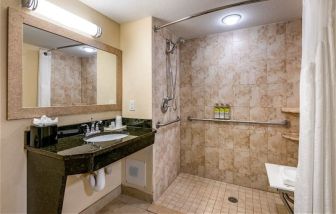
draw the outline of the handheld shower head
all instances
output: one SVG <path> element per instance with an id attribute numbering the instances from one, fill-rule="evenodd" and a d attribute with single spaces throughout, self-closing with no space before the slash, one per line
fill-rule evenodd
<path id="1" fill-rule="evenodd" d="M 177 48 L 179 44 L 184 44 L 185 42 L 185 40 L 184 39 L 180 37 L 180 39 L 179 37 L 175 43 L 172 41 L 167 39 L 166 42 L 166 48 L 167 46 L 166 53 L 168 54 L 172 54 L 176 48 Z"/>

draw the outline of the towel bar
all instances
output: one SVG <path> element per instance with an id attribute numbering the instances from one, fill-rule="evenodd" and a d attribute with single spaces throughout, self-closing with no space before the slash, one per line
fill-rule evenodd
<path id="1" fill-rule="evenodd" d="M 164 123 L 163 124 L 159 121 L 157 122 L 156 127 L 158 130 L 161 126 L 162 127 L 175 123 L 180 121 L 180 117 L 178 116 L 176 120 L 170 122 Z"/>
<path id="2" fill-rule="evenodd" d="M 250 121 L 236 120 L 232 120 L 214 119 L 209 119 L 193 118 L 189 116 L 188 119 L 190 121 L 207 121 L 229 123 L 237 123 L 248 124 L 265 125 L 275 125 L 284 126 L 288 127 L 290 124 L 288 120 L 286 120 L 278 122 L 266 122 Z"/>

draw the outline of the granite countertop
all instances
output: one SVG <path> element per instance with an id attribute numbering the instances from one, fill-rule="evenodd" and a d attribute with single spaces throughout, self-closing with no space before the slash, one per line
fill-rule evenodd
<path id="1" fill-rule="evenodd" d="M 68 159 L 79 158 L 85 156 L 93 156 L 105 153 L 113 150 L 117 148 L 124 147 L 124 145 L 126 150 L 128 146 L 132 147 L 132 142 L 138 142 L 142 140 L 146 140 L 146 138 L 154 136 L 156 131 L 150 128 L 128 127 L 126 131 L 120 132 L 115 132 L 118 133 L 128 134 L 128 136 L 124 138 L 117 140 L 101 142 L 98 142 L 94 144 L 90 143 L 86 143 L 84 140 L 84 135 L 82 134 L 62 138 L 58 139 L 58 143 L 54 145 L 46 146 L 48 147 L 35 148 L 25 144 L 25 148 L 29 151 L 52 157 L 59 159 Z M 110 134 L 114 132 L 105 132 L 98 135 Z"/>

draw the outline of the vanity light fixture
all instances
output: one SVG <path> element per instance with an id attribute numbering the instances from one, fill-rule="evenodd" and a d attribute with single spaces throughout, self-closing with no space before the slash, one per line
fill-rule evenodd
<path id="1" fill-rule="evenodd" d="M 102 35 L 102 28 L 74 14 L 67 11 L 60 7 L 53 4 L 46 0 L 22 0 L 22 6 L 29 9 L 34 11 L 40 15 L 44 17 L 59 23 L 65 26 L 82 32 L 90 35 L 97 38 Z"/>
<path id="2" fill-rule="evenodd" d="M 221 20 L 224 25 L 229 25 L 229 26 L 237 24 L 240 20 L 241 20 L 242 16 L 238 14 L 231 14 L 229 15 L 228 15 L 222 18 L 222 20 Z"/>
<path id="3" fill-rule="evenodd" d="M 96 49 L 89 46 L 84 46 L 80 48 L 83 48 L 81 49 L 88 53 L 94 53 L 98 51 Z"/>

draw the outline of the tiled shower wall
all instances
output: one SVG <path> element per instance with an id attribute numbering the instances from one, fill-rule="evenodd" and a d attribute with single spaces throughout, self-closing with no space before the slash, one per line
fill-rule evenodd
<path id="1" fill-rule="evenodd" d="M 155 138 L 155 142 L 153 148 L 153 182 L 154 200 L 157 200 L 158 198 L 168 187 L 172 183 L 179 173 L 180 169 L 180 127 L 178 122 L 165 127 L 158 129 Z M 160 106 L 163 98 L 167 95 L 166 90 L 166 57 L 165 53 L 166 47 L 166 39 L 170 39 L 176 41 L 177 39 L 173 32 L 166 29 L 153 33 L 153 55 L 152 62 L 153 77 L 152 81 L 153 95 L 153 126 L 155 129 L 155 124 L 159 121 L 163 123 L 175 120 L 180 115 L 179 86 L 179 53 L 178 48 L 172 56 L 171 54 L 171 60 L 173 71 L 177 76 L 176 88 L 177 104 L 177 108 L 175 112 L 171 107 L 167 113 L 163 114 L 160 109 Z M 157 25 L 159 24 L 158 20 L 153 19 L 153 25 Z M 175 69 L 177 65 L 177 71 Z"/>
<path id="2" fill-rule="evenodd" d="M 299 83 L 301 48 L 301 19 L 289 22 L 278 23 L 207 36 L 199 39 L 188 40 L 181 48 L 181 82 L 180 87 L 182 121 L 181 126 L 181 171 L 205 177 L 249 187 L 267 190 L 268 184 L 265 167 L 265 162 L 296 166 L 297 158 L 298 143 L 284 139 L 281 135 L 286 132 L 298 132 L 298 117 L 280 112 L 282 107 L 299 107 Z M 187 116 L 203 118 L 212 118 L 214 103 L 229 103 L 232 107 L 232 119 L 241 120 L 266 121 L 280 121 L 286 119 L 291 121 L 291 128 L 274 126 L 244 125 L 207 122 L 187 122 Z"/>
<path id="3" fill-rule="evenodd" d="M 97 76 L 96 55 L 89 57 L 82 57 L 69 55 L 64 53 L 60 51 L 52 51 L 52 55 L 51 86 L 51 106 L 67 106 L 87 104 L 96 104 L 97 100 Z"/>
<path id="4" fill-rule="evenodd" d="M 95 55 L 88 57 L 82 57 L 81 60 L 82 71 L 81 74 L 81 92 L 82 104 L 92 105 L 93 104 L 97 104 L 97 56 L 95 53 Z"/>

